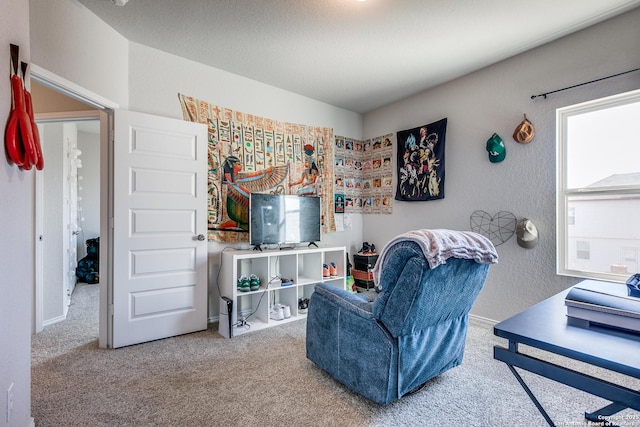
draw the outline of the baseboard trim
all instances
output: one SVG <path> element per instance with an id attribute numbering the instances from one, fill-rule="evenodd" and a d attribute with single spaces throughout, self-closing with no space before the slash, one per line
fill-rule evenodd
<path id="1" fill-rule="evenodd" d="M 475 315 L 471 314 L 469 314 L 469 318 L 480 322 L 485 323 L 490 326 L 493 326 L 497 324 L 499 322 L 498 321 L 491 319 Z"/>
<path id="2" fill-rule="evenodd" d="M 65 315 L 63 315 L 53 318 L 47 320 L 42 322 L 43 327 L 44 327 L 58 323 L 65 320 L 66 318 L 66 312 Z"/>

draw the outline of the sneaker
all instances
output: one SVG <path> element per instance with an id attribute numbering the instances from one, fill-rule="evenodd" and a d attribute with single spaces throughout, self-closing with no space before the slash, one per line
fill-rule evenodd
<path id="1" fill-rule="evenodd" d="M 301 313 L 306 313 L 308 309 L 309 299 L 307 298 L 300 298 L 298 302 L 298 312 Z"/>
<path id="2" fill-rule="evenodd" d="M 250 281 L 248 277 L 245 275 L 243 273 L 237 281 L 237 287 L 238 291 L 242 292 L 246 292 L 250 291 Z"/>
<path id="3" fill-rule="evenodd" d="M 364 242 L 362 247 L 358 253 L 365 255 L 375 254 L 376 253 L 376 249 L 374 244 L 372 243 Z"/>
<path id="4" fill-rule="evenodd" d="M 337 267 L 335 262 L 331 262 L 329 265 L 330 276 L 333 277 L 337 277 Z"/>
<path id="5" fill-rule="evenodd" d="M 249 279 L 250 289 L 251 291 L 255 291 L 259 290 L 260 284 L 260 280 L 255 274 L 251 274 L 250 278 Z"/>
<path id="6" fill-rule="evenodd" d="M 281 306 L 279 305 L 273 305 L 270 312 L 270 317 L 271 319 L 279 321 L 284 319 L 284 312 Z"/>
<path id="7" fill-rule="evenodd" d="M 323 264 L 323 277 L 330 277 L 330 273 L 329 266 L 327 264 Z"/>
<path id="8" fill-rule="evenodd" d="M 291 316 L 291 311 L 289 306 L 287 305 L 280 304 L 280 308 L 282 309 L 283 317 L 286 318 L 290 318 Z"/>

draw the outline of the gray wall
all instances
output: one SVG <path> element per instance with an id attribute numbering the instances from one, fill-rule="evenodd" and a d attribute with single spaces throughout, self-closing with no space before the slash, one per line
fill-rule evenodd
<path id="1" fill-rule="evenodd" d="M 260 116 L 286 121 L 334 128 L 334 134 L 362 138 L 362 116 L 318 101 L 193 62 L 127 41 L 74 0 L 30 0 L 33 50 L 33 63 L 126 109 L 169 117 L 183 118 L 177 94 L 185 93 L 219 105 Z M 344 245 L 352 252 L 358 249 L 362 241 L 362 217 L 356 214 L 353 219 L 353 230 L 322 236 L 324 245 Z M 218 295 L 216 283 L 220 251 L 229 244 L 209 243 L 210 318 L 218 316 Z"/>
<path id="2" fill-rule="evenodd" d="M 29 0 L 30 21 L 32 44 L 32 62 L 57 75 L 116 104 L 121 108 L 127 108 L 129 87 L 128 83 L 129 63 L 128 56 L 129 42 L 122 36 L 94 15 L 76 0 Z"/>
<path id="3" fill-rule="evenodd" d="M 333 127 L 336 134 L 366 138 L 421 125 L 445 117 L 449 117 L 446 192 L 445 200 L 423 203 L 395 203 L 394 215 L 355 215 L 353 231 L 336 233 L 325 237 L 325 244 L 345 244 L 352 253 L 364 240 L 373 241 L 380 248 L 394 235 L 412 228 L 441 227 L 469 229 L 469 215 L 478 208 L 493 213 L 503 210 L 532 219 L 542 233 L 539 245 L 533 250 L 522 250 L 512 239 L 498 248 L 502 262 L 491 271 L 487 285 L 473 310 L 474 314 L 496 320 L 500 320 L 574 283 L 575 279 L 555 276 L 555 144 L 555 108 L 637 87 L 638 75 L 631 75 L 532 101 L 531 95 L 638 67 L 637 49 L 639 9 L 426 92 L 362 116 L 127 41 L 71 0 L 31 0 L 35 63 L 129 109 L 171 117 L 182 117 L 176 93 L 185 93 L 230 108 L 275 119 Z M 507 159 L 501 164 L 489 164 L 484 147 L 485 141 L 494 132 L 501 134 L 507 143 Z M 509 138 L 522 116 L 526 112 L 536 126 L 537 138 L 529 145 L 518 145 Z M 210 244 L 210 286 L 212 298 L 211 315 L 217 315 L 215 278 L 217 273 L 218 254 L 225 244 Z M 104 43 L 108 46 L 105 56 L 88 62 L 82 53 Z M 73 48 L 58 56 L 50 40 L 68 41 Z M 89 28 L 91 32 L 85 37 L 77 36 Z"/>
<path id="4" fill-rule="evenodd" d="M 367 114 L 364 119 L 364 132 L 366 137 L 416 127 L 448 116 L 445 199 L 427 202 L 396 202 L 392 216 L 366 216 L 364 220 L 364 239 L 384 243 L 395 235 L 413 228 L 439 227 L 469 230 L 471 213 L 476 210 L 483 210 L 493 214 L 503 210 L 513 212 L 517 218 L 527 217 L 535 223 L 540 234 L 539 243 L 534 249 L 523 249 L 517 245 L 515 236 L 497 248 L 500 257 L 499 264 L 491 268 L 487 283 L 473 309 L 472 314 L 495 320 L 502 320 L 575 283 L 578 279 L 556 276 L 555 271 L 555 108 L 640 88 L 640 72 L 634 73 L 533 100 L 531 96 L 640 67 L 640 8 L 623 15 L 410 98 Z M 496 131 L 505 141 L 508 156 L 502 163 L 490 164 L 484 143 Z M 516 143 L 511 135 L 524 114 L 534 123 L 536 132 L 534 140 L 526 145 Z"/>
<path id="5" fill-rule="evenodd" d="M 34 253 L 35 249 L 34 216 L 34 171 L 20 171 L 15 165 L 11 165 L 3 158 L 0 164 L 0 197 L 3 201 L 0 217 L 0 322 L 0 411 L 0 426 L 8 426 L 6 410 L 6 391 L 12 383 L 14 403 L 11 426 L 27 426 L 31 423 L 30 378 L 30 348 L 32 293 L 34 285 Z M 16 44 L 20 46 L 20 60 L 29 63 L 31 59 L 29 29 L 29 3 L 22 0 L 3 0 L 0 16 L 0 56 L 6 61 L 10 59 L 9 44 Z M 4 125 L 9 115 L 11 94 L 9 67 L 5 66 L 0 70 L 0 122 Z"/>
<path id="6" fill-rule="evenodd" d="M 21 60 L 34 63 L 125 108 L 146 112 L 180 118 L 177 92 L 188 93 L 233 109 L 277 119 L 334 127 L 336 133 L 357 138 L 374 136 L 416 126 L 445 117 L 449 117 L 446 200 L 421 204 L 397 203 L 393 215 L 354 217 L 354 231 L 328 236 L 328 242 L 357 246 L 363 238 L 381 246 L 394 235 L 410 228 L 427 227 L 467 228 L 469 214 L 477 208 L 493 212 L 503 209 L 531 218 L 538 226 L 542 238 L 537 248 L 528 251 L 518 247 L 513 239 L 498 248 L 502 262 L 492 270 L 486 287 L 474 309 L 475 314 L 498 320 L 538 301 L 573 282 L 554 275 L 554 111 L 557 107 L 639 87 L 637 74 L 553 96 L 546 100 L 529 101 L 530 95 L 637 67 L 640 11 L 633 12 L 430 91 L 369 114 L 363 117 L 271 87 L 132 45 L 73 0 L 6 0 L 0 19 L 0 45 L 4 58 L 9 58 L 9 43 L 21 44 Z M 30 334 L 34 255 L 34 174 L 21 172 L 4 161 L 0 178 L 0 193 L 7 202 L 2 210 L 0 257 L 2 263 L 0 293 L 0 392 L 4 393 L 9 384 L 14 383 L 14 425 L 24 426 L 30 424 Z M 501 165 L 488 164 L 483 142 L 496 130 L 507 140 L 508 158 Z M 537 137 L 530 145 L 519 146 L 507 139 L 525 111 L 536 125 Z M 0 99 L 10 100 L 9 71 L 6 67 L 0 76 Z M 168 70 L 142 64 L 146 57 L 173 66 Z M 236 96 L 245 86 L 258 90 L 250 96 Z M 9 102 L 1 102 L 0 117 L 8 117 Z M 6 425 L 5 405 L 0 405 L 0 426 Z M 190 82 L 168 80 L 178 73 Z M 280 96 L 289 101 L 287 105 L 272 102 Z M 145 78 L 156 79 L 148 85 L 139 84 Z M 214 255 L 219 246 L 212 249 L 212 265 L 216 263 Z"/>
<path id="7" fill-rule="evenodd" d="M 222 106 L 247 113 L 284 121 L 333 128 L 335 135 L 345 135 L 360 139 L 362 134 L 362 117 L 358 114 L 285 91 L 171 55 L 132 42 L 130 50 L 130 88 L 129 97 L 131 110 L 147 112 L 162 116 L 183 118 L 178 100 L 177 93 L 183 93 Z M 233 246 L 249 247 L 248 244 L 238 245 L 210 242 L 209 247 L 209 316 L 214 319 L 219 313 L 219 296 L 217 282 L 221 251 L 226 247 Z M 362 242 L 362 215 L 353 215 L 353 230 L 327 234 L 322 237 L 322 244 L 346 246 L 349 253 L 357 252 Z"/>

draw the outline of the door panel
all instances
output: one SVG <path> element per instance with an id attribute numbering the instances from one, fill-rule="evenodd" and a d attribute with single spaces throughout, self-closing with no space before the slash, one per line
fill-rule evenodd
<path id="1" fill-rule="evenodd" d="M 71 301 L 71 297 L 77 280 L 75 272 L 77 264 L 77 240 L 80 233 L 80 228 L 78 222 L 78 169 L 82 167 L 82 163 L 80 157 L 81 152 L 78 148 L 78 129 L 75 122 L 63 123 L 63 176 L 65 180 L 63 190 L 63 205 L 64 219 L 63 226 L 66 234 L 66 238 L 63 245 L 63 270 L 65 275 L 64 284 L 65 303 L 64 312 L 65 319 Z"/>
<path id="2" fill-rule="evenodd" d="M 197 239 L 200 234 L 207 235 L 207 130 L 205 125 L 125 111 L 116 110 L 115 117 L 113 223 L 113 348 L 206 329 L 207 325 L 207 241 Z"/>

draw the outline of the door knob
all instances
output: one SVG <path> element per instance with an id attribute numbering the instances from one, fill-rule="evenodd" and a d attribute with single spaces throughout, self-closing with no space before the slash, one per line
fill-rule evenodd
<path id="1" fill-rule="evenodd" d="M 199 241 L 203 241 L 205 240 L 205 236 L 204 234 L 200 234 L 197 236 L 197 240 Z"/>

